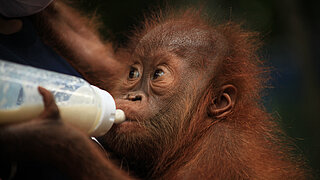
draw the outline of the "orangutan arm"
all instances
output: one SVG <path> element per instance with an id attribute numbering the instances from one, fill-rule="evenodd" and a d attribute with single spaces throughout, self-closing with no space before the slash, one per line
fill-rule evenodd
<path id="1" fill-rule="evenodd" d="M 35 16 L 37 26 L 40 33 L 47 44 L 55 49 L 59 54 L 67 59 L 71 65 L 87 79 L 91 83 L 105 89 L 109 89 L 113 87 L 116 75 L 122 70 L 122 66 L 116 59 L 114 56 L 113 49 L 111 43 L 104 43 L 100 38 L 95 27 L 94 21 L 82 16 L 79 12 L 60 1 L 55 1 L 50 6 L 40 13 Z"/>

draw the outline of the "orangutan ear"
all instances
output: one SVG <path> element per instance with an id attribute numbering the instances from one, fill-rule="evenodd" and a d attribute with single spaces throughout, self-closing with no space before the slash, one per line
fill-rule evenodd
<path id="1" fill-rule="evenodd" d="M 218 95 L 209 106 L 208 111 L 209 116 L 217 118 L 222 118 L 226 116 L 233 110 L 237 96 L 237 89 L 234 85 L 228 84 L 229 85 L 224 85 L 221 89 L 219 96 Z"/>

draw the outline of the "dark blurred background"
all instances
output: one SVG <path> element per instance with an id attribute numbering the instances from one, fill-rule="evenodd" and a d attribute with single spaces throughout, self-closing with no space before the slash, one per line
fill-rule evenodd
<path id="1" fill-rule="evenodd" d="M 138 25 L 143 19 L 143 15 L 155 7 L 163 7 L 166 5 L 179 8 L 189 4 L 202 5 L 212 17 L 223 21 L 230 20 L 244 22 L 244 27 L 251 30 L 260 32 L 261 38 L 264 44 L 260 52 L 261 56 L 272 69 L 271 75 L 272 79 L 270 83 L 271 88 L 266 91 L 265 104 L 269 112 L 280 118 L 283 127 L 289 136 L 293 138 L 299 148 L 307 158 L 312 168 L 319 174 L 320 168 L 320 114 L 320 13 L 319 9 L 320 5 L 319 1 L 297 0 L 209 0 L 205 1 L 193 0 L 173 0 L 169 1 L 157 0 L 153 1 L 149 0 L 119 0 L 115 1 L 97 0 L 80 0 L 80 8 L 89 13 L 95 13 L 100 16 L 103 23 L 101 31 L 104 37 L 123 43 L 127 42 L 125 36 L 134 25 Z"/>

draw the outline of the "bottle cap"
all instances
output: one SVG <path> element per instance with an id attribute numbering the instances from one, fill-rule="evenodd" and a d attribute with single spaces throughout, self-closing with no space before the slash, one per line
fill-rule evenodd
<path id="1" fill-rule="evenodd" d="M 114 123 L 118 124 L 124 122 L 126 119 L 124 111 L 120 109 L 117 109 L 116 112 L 115 116 L 115 120 Z"/>
<path id="2" fill-rule="evenodd" d="M 90 134 L 91 135 L 96 137 L 104 135 L 112 126 L 115 120 L 116 113 L 116 109 L 115 102 L 113 98 L 108 92 L 101 89 L 95 86 L 91 85 L 91 86 L 98 95 L 100 97 L 101 105 L 101 111 L 100 118 L 96 126 Z"/>

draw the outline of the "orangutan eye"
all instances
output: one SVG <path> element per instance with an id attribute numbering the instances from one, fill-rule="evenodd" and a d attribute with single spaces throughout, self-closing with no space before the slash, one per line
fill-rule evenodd
<path id="1" fill-rule="evenodd" d="M 131 67 L 129 74 L 129 79 L 131 79 L 140 77 L 140 73 L 139 73 L 138 69 L 137 69 L 133 67 Z"/>
<path id="2" fill-rule="evenodd" d="M 154 80 L 164 75 L 165 74 L 163 70 L 159 69 L 157 69 L 154 73 L 152 79 Z"/>

